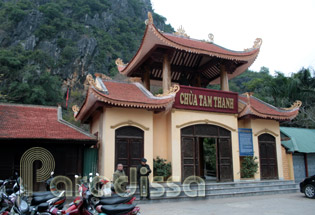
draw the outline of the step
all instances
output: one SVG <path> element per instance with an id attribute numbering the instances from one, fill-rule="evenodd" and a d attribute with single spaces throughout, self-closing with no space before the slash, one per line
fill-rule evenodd
<path id="1" fill-rule="evenodd" d="M 204 192 L 206 193 L 204 194 L 224 194 L 234 192 L 241 192 L 260 191 L 268 190 L 285 189 L 298 188 L 297 185 L 293 184 L 287 184 L 289 185 L 283 184 L 285 185 L 262 185 L 256 186 L 238 187 L 218 188 L 206 188 Z M 187 191 L 185 192 L 182 189 L 179 196 L 184 196 L 187 194 L 186 193 L 191 194 L 202 191 L 202 189 L 198 189 L 196 186 L 196 189 L 192 188 L 191 191 Z M 178 195 L 178 191 L 170 190 L 166 190 L 164 195 L 162 196 L 171 195 Z M 160 192 L 156 190 L 151 190 L 151 195 L 154 196 L 154 194 L 159 194 L 161 191 Z"/>
<path id="2" fill-rule="evenodd" d="M 152 197 L 151 200 L 138 200 L 139 198 L 134 202 L 137 204 L 144 204 L 162 202 L 168 202 L 187 201 L 198 200 L 213 199 L 222 198 L 237 197 L 254 196 L 265 195 L 286 194 L 291 193 L 295 193 L 299 191 L 299 189 L 295 188 L 291 188 L 289 189 L 282 189 L 270 190 L 262 191 L 256 192 L 258 191 L 244 192 L 238 192 L 222 194 L 209 194 L 204 197 L 193 197 L 181 196 L 174 198 L 170 197 L 166 197 L 158 198 Z"/>
<path id="3" fill-rule="evenodd" d="M 195 194 L 196 191 L 199 192 L 203 189 L 195 185 L 191 185 L 191 191 L 186 191 L 186 194 L 183 190 L 183 185 L 177 185 L 181 188 L 179 196 L 177 191 L 176 191 L 166 186 L 165 191 L 162 196 L 153 196 L 159 192 L 155 188 L 151 188 L 151 196 L 152 200 L 148 202 L 170 201 L 193 200 L 212 198 L 223 198 L 237 196 L 265 195 L 269 194 L 290 193 L 299 191 L 299 185 L 292 181 L 277 180 L 272 181 L 261 181 L 239 182 L 211 183 L 205 183 L 204 197 L 189 197 L 188 194 Z M 139 192 L 137 189 L 135 196 L 139 199 Z M 143 201 L 140 202 L 143 203 Z"/>

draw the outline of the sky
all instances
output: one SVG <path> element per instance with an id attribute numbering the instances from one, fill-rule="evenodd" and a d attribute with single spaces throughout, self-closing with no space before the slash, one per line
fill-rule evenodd
<path id="1" fill-rule="evenodd" d="M 315 0 L 244 0 L 151 0 L 153 11 L 167 18 L 167 23 L 171 24 L 176 31 L 181 25 L 191 38 L 203 40 L 207 40 L 209 32 L 214 35 L 214 43 L 229 49 L 237 51 L 242 51 L 246 48 L 251 48 L 256 38 L 262 38 L 263 42 L 258 57 L 249 69 L 259 71 L 262 66 L 268 67 L 272 75 L 276 71 L 284 72 L 288 77 L 293 73 L 299 71 L 302 67 L 315 69 Z"/>

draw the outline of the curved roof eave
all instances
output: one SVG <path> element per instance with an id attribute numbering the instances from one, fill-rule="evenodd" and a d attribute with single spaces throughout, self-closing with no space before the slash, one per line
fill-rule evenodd
<path id="1" fill-rule="evenodd" d="M 240 74 L 246 70 L 255 60 L 259 52 L 260 48 L 253 48 L 248 51 L 239 52 L 237 51 L 232 51 L 221 47 L 217 45 L 213 44 L 217 48 L 223 49 L 225 53 L 221 52 L 223 53 L 203 49 L 194 47 L 186 46 L 168 38 L 155 27 L 153 23 L 149 23 L 146 27 L 142 41 L 140 46 L 138 50 L 129 63 L 122 68 L 122 65 L 117 65 L 120 73 L 128 76 L 139 64 L 147 54 L 153 48 L 158 45 L 168 46 L 179 50 L 183 50 L 189 52 L 207 55 L 209 56 L 216 57 L 229 60 L 236 60 L 249 61 L 245 64 L 236 69 L 236 70 L 233 74 L 229 74 L 229 78 L 232 78 Z M 218 78 L 213 81 L 216 82 L 220 79 Z M 206 42 L 198 41 L 201 43 L 205 43 Z"/>

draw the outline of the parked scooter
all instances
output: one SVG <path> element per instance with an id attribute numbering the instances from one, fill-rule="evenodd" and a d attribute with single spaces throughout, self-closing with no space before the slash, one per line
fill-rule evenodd
<path id="1" fill-rule="evenodd" d="M 29 214 L 29 206 L 27 203 L 27 199 L 26 197 L 22 197 L 22 195 L 24 191 L 23 187 L 20 184 L 20 178 L 19 178 L 17 173 L 16 173 L 14 178 L 14 184 L 11 190 L 10 191 L 11 194 L 9 196 L 5 189 L 7 184 L 13 181 L 11 180 L 5 180 L 2 184 L 0 189 L 1 201 L 1 213 L 2 215 L 9 214 L 9 213 L 13 215 L 16 214 L 25 215 Z"/>
<path id="2" fill-rule="evenodd" d="M 37 192 L 33 193 L 31 203 L 30 212 L 31 210 L 31 215 L 40 214 L 55 214 L 64 207 L 64 204 L 66 200 L 65 193 L 64 191 L 62 192 L 57 196 L 56 196 L 51 192 L 56 191 L 55 187 L 51 186 L 51 180 L 52 182 L 54 176 L 54 172 L 51 172 L 51 176 L 50 177 L 45 183 L 46 189 L 48 191 L 41 192 Z"/>
<path id="3" fill-rule="evenodd" d="M 121 197 L 117 195 L 106 197 L 97 197 L 93 196 L 89 189 L 92 182 L 92 175 L 90 172 L 89 178 L 89 182 L 82 180 L 79 185 L 79 190 L 80 196 L 78 197 L 70 204 L 68 209 L 61 211 L 61 214 L 77 215 L 81 214 L 86 215 L 90 215 L 94 214 L 98 212 L 100 213 L 104 213 L 103 210 L 106 210 L 109 215 L 113 214 L 117 214 L 117 211 L 127 215 L 133 215 L 140 214 L 140 208 L 131 203 L 137 198 L 131 196 L 125 197 Z M 105 181 L 101 182 L 101 186 L 104 185 Z M 111 206 L 109 207 L 103 207 L 104 206 Z M 77 174 L 75 177 L 78 178 Z M 98 176 L 98 174 L 95 175 Z"/>

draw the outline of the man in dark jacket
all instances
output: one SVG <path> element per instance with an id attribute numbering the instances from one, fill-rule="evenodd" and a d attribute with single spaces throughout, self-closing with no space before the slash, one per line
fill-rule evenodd
<path id="1" fill-rule="evenodd" d="M 148 164 L 146 164 L 147 160 L 144 158 L 141 159 L 141 164 L 137 166 L 137 177 L 139 185 L 140 193 L 140 198 L 141 200 L 144 196 L 145 197 L 149 200 L 150 200 L 150 196 L 149 179 L 148 177 L 151 172 L 152 172 Z"/>

